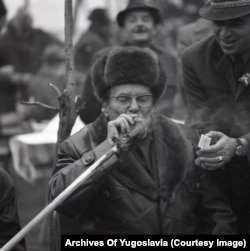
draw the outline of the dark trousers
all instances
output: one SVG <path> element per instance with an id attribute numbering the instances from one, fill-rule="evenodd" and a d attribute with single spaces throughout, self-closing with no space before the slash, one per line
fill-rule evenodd
<path id="1" fill-rule="evenodd" d="M 237 234 L 250 234 L 250 166 L 247 157 L 236 157 L 231 160 L 231 162 L 226 165 L 224 169 L 218 170 L 215 174 L 221 188 L 226 194 L 230 201 L 237 218 Z"/>

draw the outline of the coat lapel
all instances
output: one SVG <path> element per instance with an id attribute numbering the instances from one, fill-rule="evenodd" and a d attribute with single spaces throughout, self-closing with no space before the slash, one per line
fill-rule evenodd
<path id="1" fill-rule="evenodd" d="M 233 94 L 235 94 L 236 90 L 236 86 L 234 74 L 232 61 L 229 56 L 225 55 L 226 54 L 220 53 L 218 53 L 215 58 L 215 68 L 218 74 L 226 80 Z M 221 50 L 219 51 L 221 52 Z"/>
<path id="2" fill-rule="evenodd" d="M 123 162 L 123 165 L 121 166 L 113 172 L 112 172 L 111 176 L 112 176 L 122 184 L 124 184 L 132 190 L 144 195 L 144 196 L 154 200 L 157 200 L 158 196 L 157 189 L 157 183 L 154 178 L 150 173 L 145 165 L 138 159 L 138 155 L 137 155 L 133 152 L 131 151 L 127 153 L 123 153 L 123 157 L 119 160 Z"/>
<path id="3" fill-rule="evenodd" d="M 237 85 L 238 84 L 236 91 L 235 98 L 236 100 L 240 95 L 246 88 L 250 88 L 243 83 L 239 81 L 238 81 Z M 247 73 L 250 73 L 250 59 L 249 59 L 245 70 L 243 75 Z"/>
<path id="4" fill-rule="evenodd" d="M 224 54 L 220 48 L 217 42 L 215 42 L 212 47 L 212 52 L 214 60 L 215 68 L 217 73 L 226 80 L 234 96 L 235 101 L 239 96 L 247 87 L 242 83 L 236 82 L 235 79 L 233 67 L 233 63 L 230 57 L 229 56 Z M 249 72 L 250 74 L 250 60 L 248 60 L 248 63 L 245 72 Z"/>
<path id="5" fill-rule="evenodd" d="M 173 196 L 175 191 L 180 184 L 183 180 L 187 170 L 186 167 L 187 167 L 188 157 L 186 154 L 187 149 L 182 137 L 181 136 L 182 134 L 177 125 L 173 123 L 165 118 L 158 116 L 153 116 L 152 118 L 154 127 L 153 131 L 155 140 L 154 139 L 153 152 L 153 162 L 158 171 L 159 195 L 166 201 L 170 201 Z M 161 121 L 164 119 L 166 121 Z"/>

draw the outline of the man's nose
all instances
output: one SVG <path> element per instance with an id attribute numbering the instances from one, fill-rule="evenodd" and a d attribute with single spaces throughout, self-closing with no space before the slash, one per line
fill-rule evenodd
<path id="1" fill-rule="evenodd" d="M 224 37 L 230 36 L 231 34 L 231 29 L 226 25 L 225 25 L 221 27 L 220 31 L 220 35 Z"/>
<path id="2" fill-rule="evenodd" d="M 144 24 L 143 20 L 140 18 L 138 18 L 136 22 L 137 26 L 143 26 Z"/>
<path id="3" fill-rule="evenodd" d="M 129 109 L 130 112 L 135 112 L 139 111 L 139 106 L 135 98 L 132 98 L 131 103 Z"/>

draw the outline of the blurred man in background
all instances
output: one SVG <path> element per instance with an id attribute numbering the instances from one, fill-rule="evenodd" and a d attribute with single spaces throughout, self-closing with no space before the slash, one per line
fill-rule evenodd
<path id="1" fill-rule="evenodd" d="M 74 57 L 75 61 L 75 68 L 82 72 L 86 72 L 88 69 L 92 58 L 95 53 L 105 47 L 109 45 L 109 35 L 110 21 L 106 9 L 101 8 L 97 8 L 92 11 L 88 17 L 91 23 L 87 31 L 82 34 L 77 42 L 75 46 L 75 53 Z"/>

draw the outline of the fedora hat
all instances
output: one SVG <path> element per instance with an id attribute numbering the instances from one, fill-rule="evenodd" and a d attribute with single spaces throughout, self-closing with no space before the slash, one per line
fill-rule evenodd
<path id="1" fill-rule="evenodd" d="M 211 20 L 217 21 L 224 20 L 233 19 L 237 18 L 250 14 L 250 0 L 211 0 L 206 3 L 206 4 L 202 6 L 199 12 L 200 16 L 206 19 Z"/>
<path id="2" fill-rule="evenodd" d="M 132 11 L 137 10 L 146 10 L 150 12 L 154 20 L 155 24 L 158 24 L 162 22 L 162 19 L 160 11 L 156 3 L 158 1 L 152 0 L 130 0 L 126 8 L 118 13 L 116 20 L 119 26 L 121 27 L 124 25 L 124 21 L 127 14 Z"/>

